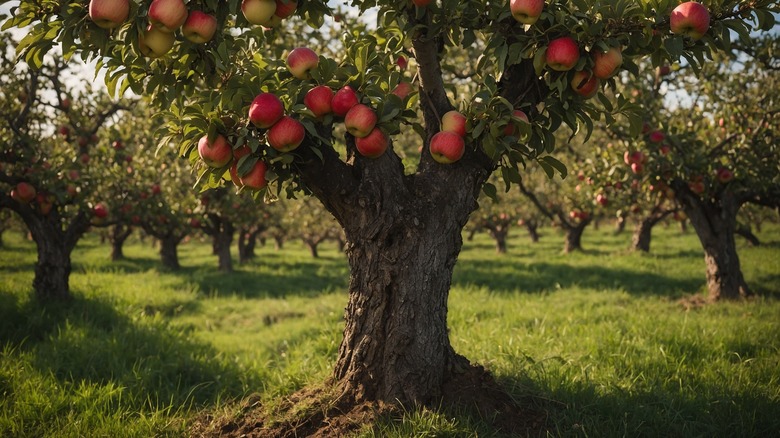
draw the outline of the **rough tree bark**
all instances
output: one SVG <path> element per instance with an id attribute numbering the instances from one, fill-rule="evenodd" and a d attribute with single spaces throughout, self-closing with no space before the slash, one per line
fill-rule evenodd
<path id="1" fill-rule="evenodd" d="M 125 258 L 122 247 L 133 231 L 132 227 L 121 224 L 117 224 L 112 227 L 110 236 L 111 244 L 112 244 L 111 259 L 113 261 L 123 260 Z"/>
<path id="2" fill-rule="evenodd" d="M 752 294 L 743 276 L 735 242 L 736 219 L 741 203 L 731 191 L 724 190 L 711 200 L 702 200 L 690 190 L 684 181 L 675 181 L 674 188 L 676 196 L 698 236 L 705 253 L 705 257 L 708 299 L 714 301 L 725 299 L 731 300 L 748 297 Z"/>

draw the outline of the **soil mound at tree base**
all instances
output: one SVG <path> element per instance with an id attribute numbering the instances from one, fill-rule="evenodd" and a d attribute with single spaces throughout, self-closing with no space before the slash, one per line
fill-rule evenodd
<path id="1" fill-rule="evenodd" d="M 207 412 L 196 419 L 189 432 L 191 436 L 204 437 L 237 438 L 242 437 L 253 438 L 344 437 L 351 436 L 381 420 L 401 418 L 408 410 L 401 406 L 372 401 L 368 402 L 352 402 L 338 396 L 337 388 L 331 385 L 304 388 L 274 406 L 261 405 L 258 396 L 251 396 L 244 400 L 232 415 L 215 416 Z M 490 374 L 480 367 L 471 367 L 444 385 L 442 398 L 434 408 L 459 416 L 468 416 L 492 426 L 498 434 L 509 436 L 537 436 L 545 434 L 547 414 L 536 409 L 521 405 L 498 385 Z"/>

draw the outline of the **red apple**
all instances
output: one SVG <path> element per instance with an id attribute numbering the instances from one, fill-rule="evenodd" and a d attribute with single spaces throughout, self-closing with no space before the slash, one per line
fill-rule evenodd
<path id="1" fill-rule="evenodd" d="M 309 90 L 304 98 L 304 103 L 309 110 L 317 117 L 321 117 L 332 112 L 332 102 L 334 95 L 333 89 L 325 85 L 320 85 Z"/>
<path id="2" fill-rule="evenodd" d="M 305 127 L 298 121 L 288 116 L 284 116 L 268 130 L 267 135 L 268 143 L 275 149 L 281 152 L 288 152 L 297 148 L 303 141 L 305 137 Z"/>
<path id="3" fill-rule="evenodd" d="M 688 183 L 688 185 L 691 191 L 697 195 L 701 195 L 705 190 L 705 186 L 703 182 L 701 181 L 693 181 Z"/>
<path id="4" fill-rule="evenodd" d="M 129 17 L 129 0 L 91 0 L 89 4 L 89 18 L 98 26 L 105 29 L 111 29 L 120 26 Z"/>
<path id="5" fill-rule="evenodd" d="M 552 69 L 558 71 L 567 71 L 572 69 L 577 63 L 580 56 L 579 47 L 576 41 L 570 37 L 560 37 L 550 42 L 547 48 L 546 55 L 546 64 Z"/>
<path id="6" fill-rule="evenodd" d="M 19 182 L 14 189 L 11 194 L 12 198 L 16 199 L 19 203 L 28 203 L 32 201 L 36 196 L 36 189 L 30 183 L 24 182 Z"/>
<path id="7" fill-rule="evenodd" d="M 187 7 L 182 0 L 153 0 L 148 11 L 148 16 L 150 23 L 163 32 L 172 33 L 184 24 L 188 15 Z"/>
<path id="8" fill-rule="evenodd" d="M 201 222 L 196 218 L 191 218 L 189 224 L 190 222 L 190 227 L 195 228 L 200 228 L 201 224 Z"/>
<path id="9" fill-rule="evenodd" d="M 672 33 L 689 37 L 695 40 L 702 38 L 709 28 L 710 24 L 710 15 L 708 9 L 700 3 L 689 1 L 678 5 L 672 12 L 670 18 L 670 28 Z"/>
<path id="10" fill-rule="evenodd" d="M 123 149 L 124 145 L 123 144 L 120 140 L 117 140 L 112 143 L 112 147 L 116 150 L 120 150 Z"/>
<path id="11" fill-rule="evenodd" d="M 219 133 L 216 138 L 210 143 L 209 140 L 208 135 L 204 135 L 199 141 L 198 146 L 198 153 L 202 160 L 209 166 L 215 168 L 221 168 L 230 162 L 232 158 L 232 148 L 225 137 Z"/>
<path id="12" fill-rule="evenodd" d="M 245 175 L 239 178 L 241 184 L 246 187 L 255 190 L 261 189 L 267 185 L 267 182 L 265 178 L 267 167 L 265 162 L 258 160 L 251 170 Z"/>
<path id="13" fill-rule="evenodd" d="M 640 162 L 635 162 L 631 164 L 631 169 L 633 173 L 638 175 L 642 173 L 643 171 L 643 164 Z"/>
<path id="14" fill-rule="evenodd" d="M 456 132 L 448 131 L 442 131 L 432 136 L 430 143 L 430 152 L 435 161 L 445 164 L 453 163 L 461 159 L 465 152 L 465 143 L 463 137 Z"/>
<path id="15" fill-rule="evenodd" d="M 101 219 L 106 218 L 108 215 L 108 209 L 107 207 L 104 203 L 100 202 L 94 206 L 92 211 L 94 216 Z"/>
<path id="16" fill-rule="evenodd" d="M 349 110 L 345 117 L 344 123 L 348 132 L 354 136 L 359 138 L 367 136 L 374 128 L 378 119 L 375 111 L 366 105 L 362 104 L 357 104 Z"/>
<path id="17" fill-rule="evenodd" d="M 591 98 L 597 94 L 600 86 L 600 80 L 594 76 L 583 70 L 575 72 L 570 84 L 573 90 L 579 95 L 586 99 Z"/>
<path id="18" fill-rule="evenodd" d="M 657 71 L 659 76 L 665 76 L 670 74 L 671 72 L 671 67 L 668 65 L 659 66 Z"/>
<path id="19" fill-rule="evenodd" d="M 650 142 L 655 143 L 659 143 L 663 142 L 665 138 L 665 134 L 663 132 L 659 131 L 654 131 L 649 134 L 649 138 Z"/>
<path id="20" fill-rule="evenodd" d="M 510 10 L 514 18 L 521 23 L 531 25 L 537 21 L 542 12 L 544 5 L 544 0 L 510 0 Z"/>
<path id="21" fill-rule="evenodd" d="M 717 179 L 723 184 L 725 184 L 729 182 L 733 179 L 734 175 L 733 175 L 732 171 L 726 168 L 719 168 L 716 172 Z"/>
<path id="22" fill-rule="evenodd" d="M 292 75 L 298 79 L 304 80 L 311 79 L 310 70 L 315 69 L 319 63 L 319 59 L 316 53 L 312 50 L 306 47 L 299 47 L 292 50 L 287 57 L 286 63 Z"/>
<path id="23" fill-rule="evenodd" d="M 269 128 L 274 124 L 281 119 L 284 114 L 284 107 L 280 99 L 274 93 L 261 93 L 255 97 L 250 106 L 249 113 L 249 120 L 256 126 L 264 129 Z"/>
<path id="24" fill-rule="evenodd" d="M 153 196 L 155 195 L 159 195 L 161 192 L 161 188 L 159 184 L 153 184 L 151 188 L 151 192 Z"/>
<path id="25" fill-rule="evenodd" d="M 505 127 L 503 133 L 505 136 L 509 136 L 517 134 L 517 126 L 514 120 L 510 120 L 508 124 Z M 526 114 L 521 110 L 514 110 L 512 114 L 513 119 L 519 119 L 526 123 L 529 123 L 529 120 Z"/>
<path id="26" fill-rule="evenodd" d="M 48 215 L 51 211 L 53 207 L 53 196 L 43 193 L 38 193 L 35 198 L 38 205 L 38 208 L 41 214 Z"/>
<path id="27" fill-rule="evenodd" d="M 412 0 L 412 2 L 415 6 L 420 7 L 424 7 L 428 6 L 431 2 L 433 0 Z"/>
<path id="28" fill-rule="evenodd" d="M 455 133 L 461 137 L 465 137 L 466 133 L 466 117 L 458 111 L 453 110 L 446 113 L 442 116 L 441 127 L 441 131 L 446 131 Z"/>
<path id="29" fill-rule="evenodd" d="M 89 154 L 85 153 L 84 153 L 80 155 L 79 160 L 81 163 L 85 165 L 89 163 L 90 159 L 91 159 Z"/>
<path id="30" fill-rule="evenodd" d="M 604 206 L 606 206 L 608 203 L 608 199 L 606 195 L 604 194 L 599 193 L 596 197 L 596 201 L 599 205 Z"/>
<path id="31" fill-rule="evenodd" d="M 206 43 L 212 39 L 217 29 L 217 22 L 215 17 L 198 10 L 193 10 L 189 15 L 182 28 L 182 33 L 185 38 L 194 43 Z"/>
<path id="32" fill-rule="evenodd" d="M 393 89 L 391 93 L 397 96 L 403 100 L 411 93 L 413 89 L 411 83 L 404 81 L 402 81 Z"/>
<path id="33" fill-rule="evenodd" d="M 163 31 L 151 25 L 139 36 L 139 48 L 142 55 L 152 58 L 158 58 L 164 56 L 173 47 L 175 40 L 174 34 Z"/>
<path id="34" fill-rule="evenodd" d="M 356 138 L 355 142 L 356 148 L 361 155 L 370 158 L 376 158 L 384 154 L 389 145 L 389 140 L 386 135 L 382 132 L 380 128 L 376 127 L 366 136 L 361 138 Z"/>
<path id="35" fill-rule="evenodd" d="M 671 149 L 669 145 L 668 145 L 665 144 L 660 147 L 659 151 L 662 155 L 666 155 L 670 153 Z"/>
<path id="36" fill-rule="evenodd" d="M 406 57 L 402 55 L 401 55 L 397 58 L 396 63 L 399 67 L 402 70 L 406 70 L 406 69 L 408 65 L 408 61 Z"/>
<path id="37" fill-rule="evenodd" d="M 613 47 L 605 52 L 597 49 L 592 53 L 592 57 L 594 65 L 593 70 L 593 75 L 600 79 L 607 79 L 615 75 L 618 71 L 623 61 L 622 52 L 619 47 Z"/>
<path id="38" fill-rule="evenodd" d="M 276 10 L 275 15 L 282 19 L 286 18 L 294 13 L 298 6 L 297 1 L 293 0 L 276 0 Z"/>
<path id="39" fill-rule="evenodd" d="M 352 107 L 358 104 L 358 98 L 356 92 L 348 85 L 342 88 L 335 93 L 331 103 L 333 113 L 337 116 L 344 117 Z"/>
<path id="40" fill-rule="evenodd" d="M 277 9 L 276 0 L 243 0 L 241 7 L 242 12 L 247 21 L 252 24 L 265 26 L 269 24 Z"/>
<path id="41" fill-rule="evenodd" d="M 66 137 L 70 134 L 70 130 L 68 126 L 63 125 L 59 127 L 58 132 L 61 135 L 65 137 Z"/>

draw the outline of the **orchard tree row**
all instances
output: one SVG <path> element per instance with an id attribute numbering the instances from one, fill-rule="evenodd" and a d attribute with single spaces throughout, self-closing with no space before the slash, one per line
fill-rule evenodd
<path id="1" fill-rule="evenodd" d="M 647 111 L 620 88 L 624 78 L 638 78 L 643 61 L 657 67 L 680 62 L 697 72 L 732 49 L 735 42 L 750 46 L 752 29 L 771 29 L 779 6 L 772 0 L 694 2 L 539 0 L 350 1 L 346 15 L 321 0 L 293 1 L 183 0 L 93 0 L 89 3 L 21 1 L 4 27 L 30 26 L 28 35 L 18 46 L 18 57 L 36 67 L 56 44 L 66 57 L 97 60 L 111 94 L 129 89 L 147 96 L 168 122 L 156 138 L 161 149 L 174 145 L 195 167 L 201 187 L 222 186 L 231 171 L 258 200 L 297 195 L 316 197 L 344 229 L 351 276 L 344 334 L 332 380 L 338 397 L 332 405 L 344 412 L 363 403 L 385 402 L 391 405 L 449 405 L 461 402 L 453 389 L 490 378 L 451 348 L 447 327 L 447 299 L 454 266 L 462 245 L 461 233 L 482 192 L 497 198 L 496 186 L 488 181 L 495 171 L 509 187 L 522 182 L 521 168 L 539 166 L 550 176 L 568 173 L 557 152 L 556 131 L 563 126 L 588 136 L 597 124 L 625 123 L 627 138 L 640 144 Z M 496 391 L 495 405 L 484 410 L 513 411 L 513 401 Z M 370 10 L 378 17 L 372 26 L 353 18 Z M 419 159 L 411 166 L 403 157 L 421 143 Z M 419 136 L 413 145 L 401 144 L 412 132 Z M 649 120 L 652 127 L 661 130 L 665 122 Z M 668 138 L 685 134 L 670 128 Z"/>

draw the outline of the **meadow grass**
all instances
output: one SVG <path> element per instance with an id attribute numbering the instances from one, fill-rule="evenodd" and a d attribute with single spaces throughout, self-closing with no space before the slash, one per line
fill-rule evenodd
<path id="1" fill-rule="evenodd" d="M 658 226 L 649 255 L 627 252 L 629 234 L 613 235 L 609 229 L 585 231 L 583 253 L 561 254 L 562 236 L 549 228 L 535 245 L 518 229 L 509 241 L 509 254 L 497 255 L 485 234 L 465 244 L 454 274 L 449 317 L 452 344 L 458 352 L 489 369 L 512 394 L 548 413 L 552 436 L 770 436 L 780 430 L 780 246 L 780 226 L 767 226 L 759 236 L 764 244 L 756 249 L 739 240 L 739 252 L 747 281 L 760 296 L 754 300 L 686 310 L 676 301 L 704 289 L 704 260 L 694 234 Z M 0 437 L 185 436 L 192 419 L 201 412 L 232 416 L 239 401 L 250 395 L 270 404 L 300 388 L 326 380 L 333 365 L 341 335 L 348 271 L 344 256 L 326 243 L 316 261 L 298 242 L 290 242 L 283 251 L 261 246 L 256 259 L 230 275 L 218 272 L 209 244 L 193 241 L 179 248 L 183 270 L 170 273 L 159 266 L 156 250 L 133 239 L 125 248 L 127 260 L 113 263 L 108 260 L 109 249 L 91 235 L 76 249 L 71 284 L 73 303 L 39 304 L 30 299 L 35 247 L 15 234 L 6 234 L 0 260 Z M 501 436 L 480 419 L 433 410 L 418 410 L 363 428 L 360 437 L 455 436 Z"/>

